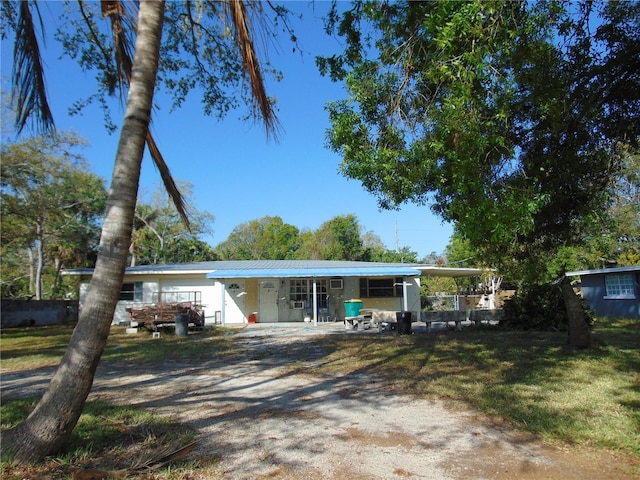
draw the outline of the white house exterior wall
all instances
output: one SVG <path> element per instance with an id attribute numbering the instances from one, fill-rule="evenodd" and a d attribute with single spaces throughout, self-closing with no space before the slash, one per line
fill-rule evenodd
<path id="1" fill-rule="evenodd" d="M 203 278 L 201 273 L 192 275 L 187 274 L 173 275 L 125 275 L 124 283 L 142 282 L 142 302 L 119 301 L 115 312 L 113 324 L 123 325 L 128 323 L 129 317 L 126 308 L 133 306 L 155 303 L 157 299 L 157 292 L 187 292 L 200 291 L 202 304 L 205 313 L 205 323 L 211 324 L 224 319 L 225 324 L 236 325 L 246 323 L 249 315 L 259 309 L 259 299 L 258 288 L 248 289 L 243 303 L 239 304 L 229 292 L 228 286 L 236 281 L 229 279 L 224 281 Z M 331 299 L 331 318 L 343 319 L 345 312 L 343 301 L 358 298 L 360 294 L 360 277 L 343 277 L 343 291 L 330 290 Z M 364 308 L 369 308 L 390 311 L 399 311 L 404 309 L 402 296 L 391 298 L 362 298 Z M 413 312 L 414 318 L 419 318 L 420 304 L 420 277 L 405 278 L 407 284 L 407 302 L 408 310 Z M 303 321 L 303 311 L 292 311 L 288 302 L 279 302 L 278 321 Z M 280 289 L 279 297 L 288 295 L 288 279 L 275 279 L 271 279 Z M 80 310 L 84 304 L 89 285 L 87 280 L 80 283 L 79 295 Z M 249 279 L 243 279 L 242 283 L 248 285 Z M 225 306 L 223 307 L 223 288 Z"/>
<path id="2" fill-rule="evenodd" d="M 260 298 L 252 299 L 253 294 L 259 297 L 258 292 L 248 291 L 246 298 L 245 311 L 241 313 L 228 289 L 229 284 L 235 280 L 225 280 L 225 295 L 224 324 L 234 325 L 246 323 L 248 315 L 259 309 L 258 303 Z M 332 298 L 331 317 L 334 318 L 334 313 L 340 321 L 344 318 L 345 309 L 343 304 L 344 300 L 359 298 L 360 277 L 344 277 L 343 282 L 343 289 L 341 293 L 331 289 L 330 294 Z M 420 277 L 406 278 L 407 285 L 407 309 L 413 313 L 413 318 L 419 318 L 420 306 Z M 403 310 L 403 297 L 393 297 L 391 298 L 363 298 L 363 308 L 372 308 L 394 312 Z M 292 310 L 289 300 L 278 301 L 278 322 L 298 322 L 303 320 L 304 310 Z M 223 284 L 219 281 L 215 281 L 213 308 L 207 306 L 207 310 L 212 310 L 211 314 L 207 313 L 207 322 L 211 323 L 214 319 L 210 317 L 216 310 L 222 312 L 221 303 L 222 299 L 221 290 Z M 272 281 L 279 286 L 279 299 L 288 297 L 288 279 L 261 279 L 256 283 L 259 285 L 266 280 Z M 264 319 L 264 321 L 273 321 L 273 319 Z M 248 278 L 243 280 L 248 283 Z M 257 321 L 261 321 L 260 316 Z"/>
<path id="3" fill-rule="evenodd" d="M 142 301 L 119 301 L 116 307 L 113 324 L 120 325 L 129 323 L 129 315 L 125 308 L 132 307 L 140 307 L 146 304 L 156 303 L 158 301 L 157 296 L 157 292 L 191 292 L 196 291 L 201 292 L 201 300 L 205 313 L 205 321 L 208 323 L 213 323 L 215 319 L 214 304 L 216 298 L 216 285 L 210 280 L 204 278 L 200 275 L 161 276 L 155 275 L 125 275 L 123 283 L 142 283 Z M 80 293 L 80 304 L 83 305 L 83 289 L 85 292 L 89 284 L 81 284 Z"/>
<path id="4" fill-rule="evenodd" d="M 348 300 L 358 298 L 359 294 L 359 285 L 360 277 L 345 277 L 344 280 L 344 300 Z"/>
<path id="5" fill-rule="evenodd" d="M 79 284 L 79 313 L 81 312 L 86 300 L 86 298 L 88 291 L 89 284 L 88 280 L 86 281 L 81 280 Z"/>

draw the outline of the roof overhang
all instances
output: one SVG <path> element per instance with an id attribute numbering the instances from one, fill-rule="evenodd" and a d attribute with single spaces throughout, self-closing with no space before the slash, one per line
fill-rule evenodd
<path id="1" fill-rule="evenodd" d="M 489 269 L 469 268 L 452 268 L 433 266 L 416 266 L 415 268 L 419 269 L 422 275 L 431 276 L 455 278 L 463 277 L 478 276 L 490 271 Z"/>
<path id="2" fill-rule="evenodd" d="M 128 267 L 125 272 L 126 276 L 139 275 L 201 275 L 208 279 L 273 278 L 315 278 L 350 277 L 417 277 L 422 275 L 454 278 L 476 276 L 481 275 L 487 271 L 479 268 L 451 268 L 420 264 L 400 264 L 369 262 L 309 261 L 214 261 L 210 262 L 198 262 L 183 264 L 157 265 L 147 265 Z M 62 271 L 66 275 L 91 276 L 95 270 L 88 268 Z"/>
<path id="3" fill-rule="evenodd" d="M 564 276 L 581 276 L 601 274 L 606 274 L 625 273 L 629 272 L 640 271 L 640 266 L 628 266 L 626 267 L 617 267 L 601 269 L 587 270 L 566 272 Z"/>
<path id="4" fill-rule="evenodd" d="M 217 279 L 250 278 L 315 278 L 346 277 L 365 277 L 420 276 L 421 273 L 419 269 L 411 267 L 401 267 L 382 266 L 378 267 L 355 267 L 333 268 L 300 268 L 268 269 L 242 269 L 216 270 L 206 274 L 206 278 Z"/>
<path id="5" fill-rule="evenodd" d="M 192 269 L 169 269 L 164 268 L 164 265 L 158 265 L 153 268 L 136 269 L 136 267 L 126 269 L 125 275 L 182 275 L 205 274 L 211 272 L 210 268 L 198 270 Z M 94 268 L 85 268 L 81 269 L 71 269 L 62 271 L 62 275 L 77 276 L 92 276 L 94 272 Z"/>

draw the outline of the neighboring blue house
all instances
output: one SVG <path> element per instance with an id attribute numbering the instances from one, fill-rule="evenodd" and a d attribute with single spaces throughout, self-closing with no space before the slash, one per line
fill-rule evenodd
<path id="1" fill-rule="evenodd" d="M 631 266 L 591 270 L 567 272 L 565 276 L 580 276 L 582 295 L 586 302 L 587 306 L 594 310 L 596 316 L 636 318 L 640 318 L 640 266 Z"/>

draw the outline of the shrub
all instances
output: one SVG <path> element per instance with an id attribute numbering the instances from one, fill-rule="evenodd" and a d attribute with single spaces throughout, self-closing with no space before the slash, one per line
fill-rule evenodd
<path id="1" fill-rule="evenodd" d="M 514 296 L 504 302 L 504 318 L 501 324 L 511 328 L 521 329 L 552 330 L 568 331 L 568 320 L 561 289 L 560 284 L 544 284 L 542 285 L 528 285 L 520 288 Z"/>

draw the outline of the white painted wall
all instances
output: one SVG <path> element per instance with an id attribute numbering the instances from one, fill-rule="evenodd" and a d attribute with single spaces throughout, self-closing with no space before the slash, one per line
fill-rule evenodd
<path id="1" fill-rule="evenodd" d="M 124 283 L 143 282 L 143 303 L 152 303 L 157 300 L 155 293 L 162 291 L 173 291 L 177 292 L 200 291 L 206 324 L 213 324 L 216 319 L 216 311 L 220 316 L 224 309 L 225 314 L 225 324 L 241 324 L 246 323 L 249 312 L 243 310 L 242 305 L 247 304 L 255 311 L 258 300 L 246 297 L 241 305 L 225 287 L 223 301 L 223 286 L 238 282 L 229 279 L 223 282 L 205 278 L 203 273 L 191 275 L 186 274 L 178 275 L 125 275 Z M 344 286 L 343 290 L 330 290 L 330 315 L 339 319 L 344 318 L 344 301 L 359 297 L 359 278 L 347 277 L 343 281 Z M 420 277 L 409 277 L 407 281 L 408 310 L 413 312 L 413 318 L 419 318 L 420 306 Z M 363 298 L 363 308 L 374 308 L 382 310 L 395 311 L 402 310 L 402 298 Z M 127 307 L 141 304 L 135 302 L 118 302 L 113 324 L 125 324 L 128 320 Z M 88 280 L 80 283 L 79 293 L 80 309 L 83 307 L 88 289 Z M 290 316 L 286 318 L 282 316 L 281 321 L 294 320 Z M 280 279 L 272 279 L 277 285 L 281 284 Z M 286 281 L 281 289 L 286 290 Z M 284 305 L 288 308 L 287 302 L 279 302 Z M 222 304 L 224 300 L 225 306 L 223 310 Z M 299 321 L 303 318 L 294 318 Z"/>

